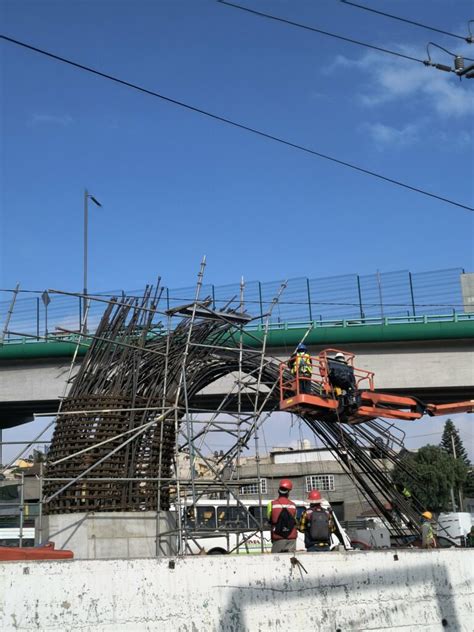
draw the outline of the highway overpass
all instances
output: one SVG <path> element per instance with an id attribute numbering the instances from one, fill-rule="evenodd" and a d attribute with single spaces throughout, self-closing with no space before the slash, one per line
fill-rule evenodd
<path id="1" fill-rule="evenodd" d="M 375 386 L 377 390 L 414 395 L 427 402 L 444 403 L 474 398 L 474 314 L 437 315 L 341 321 L 314 322 L 304 341 L 315 356 L 322 348 L 336 347 L 355 353 L 357 367 L 375 372 Z M 0 347 L 0 429 L 16 426 L 31 420 L 34 413 L 55 412 L 64 393 L 72 355 L 76 347 L 75 339 L 53 337 L 47 341 L 18 340 L 9 342 Z M 311 323 L 272 323 L 267 337 L 267 354 L 285 360 L 311 327 Z M 202 404 L 210 408 L 218 404 L 227 385 L 222 380 L 216 385 L 206 390 L 201 397 Z M 248 330 L 245 337 L 245 344 L 258 347 L 263 338 L 263 324 Z M 88 347 L 79 347 L 78 362 Z"/>

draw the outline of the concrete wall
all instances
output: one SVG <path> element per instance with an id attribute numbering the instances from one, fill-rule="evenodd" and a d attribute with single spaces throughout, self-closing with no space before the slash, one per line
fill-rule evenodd
<path id="1" fill-rule="evenodd" d="M 76 559 L 89 559 L 137 558 L 156 557 L 157 516 L 155 512 L 104 512 L 102 513 L 80 513 L 43 516 L 41 524 L 37 518 L 36 530 L 38 542 L 54 541 L 56 549 L 72 549 Z M 160 541 L 160 555 L 175 555 L 175 536 L 161 536 Z M 162 512 L 159 517 L 161 534 L 176 528 L 172 512 Z"/>
<path id="2" fill-rule="evenodd" d="M 445 630 L 470 632 L 473 628 L 473 582 L 474 550 L 412 551 L 358 552 L 302 554 L 297 557 L 303 566 L 293 565 L 289 555 L 201 557 L 169 559 L 0 563 L 0 629 L 4 632 L 24 630 L 98 632 L 102 631 L 159 632 L 254 632 L 300 630 L 343 632 L 350 630 L 419 631 L 429 632 Z"/>

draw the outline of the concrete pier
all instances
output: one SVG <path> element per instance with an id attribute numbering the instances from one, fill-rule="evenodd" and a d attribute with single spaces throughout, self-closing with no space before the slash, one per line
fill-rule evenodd
<path id="1" fill-rule="evenodd" d="M 156 512 L 102 512 L 58 514 L 43 516 L 41 523 L 38 518 L 36 526 L 37 539 L 42 542 L 54 541 L 56 549 L 71 549 L 76 560 L 126 558 L 149 558 L 158 555 L 170 556 L 177 554 L 177 543 L 175 513 L 162 511 L 157 516 Z M 158 539 L 158 551 L 156 546 L 157 535 L 161 535 Z"/>

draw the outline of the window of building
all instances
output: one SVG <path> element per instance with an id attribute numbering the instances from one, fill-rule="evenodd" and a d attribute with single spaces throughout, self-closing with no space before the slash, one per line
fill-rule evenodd
<path id="1" fill-rule="evenodd" d="M 259 493 L 258 488 L 258 482 L 246 484 L 240 486 L 240 495 L 256 495 Z M 261 494 L 267 494 L 267 479 L 263 478 L 264 479 L 260 479 L 260 490 Z"/>
<path id="2" fill-rule="evenodd" d="M 306 477 L 306 492 L 316 489 L 320 491 L 335 491 L 334 480 L 334 475 L 311 475 Z"/>

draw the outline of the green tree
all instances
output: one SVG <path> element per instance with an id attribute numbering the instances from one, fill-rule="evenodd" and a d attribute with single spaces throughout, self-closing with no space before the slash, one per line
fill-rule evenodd
<path id="1" fill-rule="evenodd" d="M 468 468 L 468 472 L 462 488 L 464 496 L 469 497 L 474 497 L 474 471 L 472 467 L 458 430 L 455 426 L 451 419 L 448 419 L 445 424 L 441 441 L 440 446 L 446 453 L 452 456 L 456 453 L 456 458 L 466 465 Z"/>
<path id="2" fill-rule="evenodd" d="M 472 498 L 474 498 L 474 468 L 471 466 L 469 469 L 467 477 L 463 487 L 463 490 L 465 497 Z"/>
<path id="3" fill-rule="evenodd" d="M 445 424 L 441 440 L 440 447 L 447 453 L 461 460 L 466 466 L 470 467 L 470 461 L 461 439 L 459 433 L 452 420 L 448 419 Z"/>
<path id="4" fill-rule="evenodd" d="M 402 458 L 399 464 L 393 470 L 392 477 L 395 484 L 402 485 L 409 489 L 414 497 L 426 509 L 437 513 L 452 509 L 450 491 L 452 487 L 457 487 L 465 482 L 468 472 L 468 468 L 460 459 L 455 459 L 439 446 L 428 445 L 421 448 L 416 452 L 407 452 Z M 414 477 L 406 473 L 405 469 L 414 472 Z"/>

